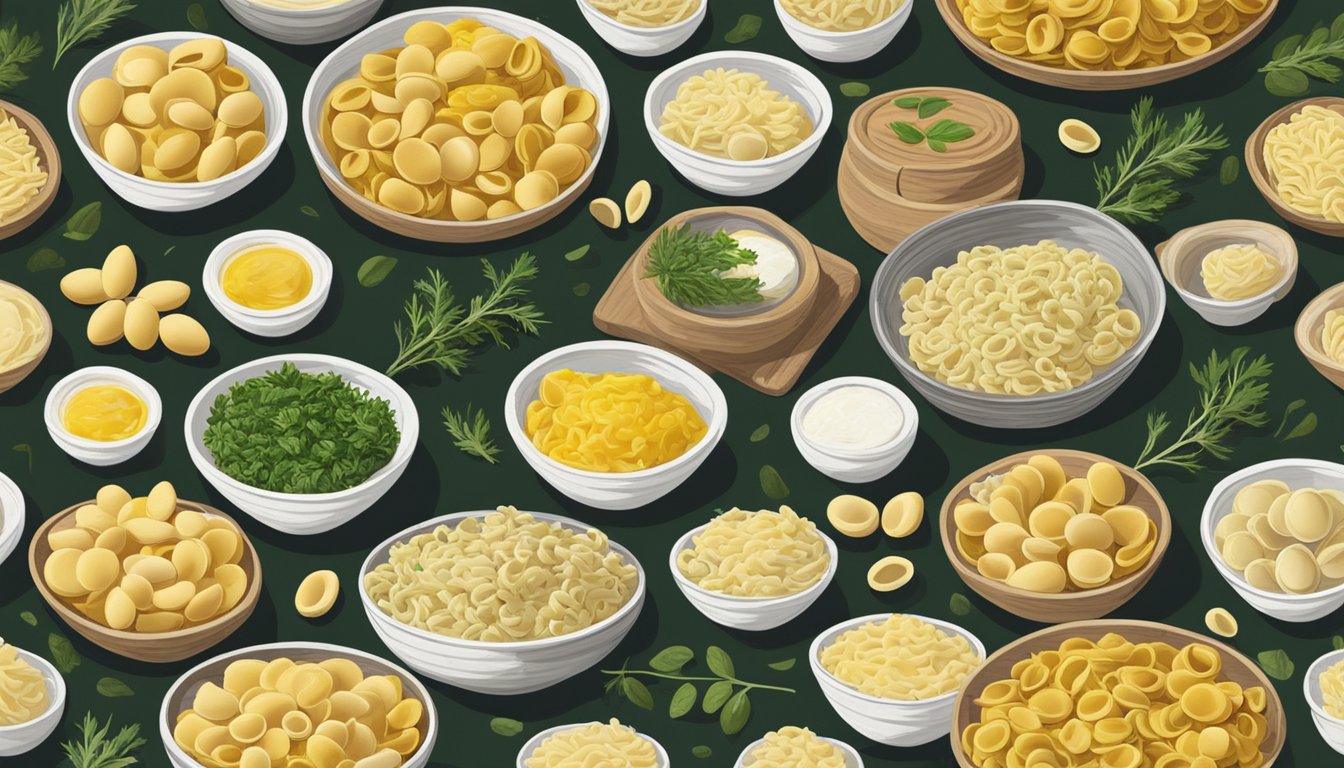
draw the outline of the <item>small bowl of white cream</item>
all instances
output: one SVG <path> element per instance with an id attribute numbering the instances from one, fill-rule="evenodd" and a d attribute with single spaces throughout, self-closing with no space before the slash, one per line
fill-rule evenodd
<path id="1" fill-rule="evenodd" d="M 870 377 L 851 376 L 828 380 L 808 390 L 797 400 L 791 415 L 791 431 L 798 450 L 814 468 L 832 478 L 844 482 L 870 482 L 888 474 L 901 463 L 912 447 L 918 427 L 918 413 L 909 397 L 890 383 Z"/>

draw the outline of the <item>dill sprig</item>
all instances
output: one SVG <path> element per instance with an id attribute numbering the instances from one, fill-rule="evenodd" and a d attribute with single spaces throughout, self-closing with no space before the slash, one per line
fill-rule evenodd
<path id="1" fill-rule="evenodd" d="M 97 719 L 90 713 L 86 713 L 79 727 L 81 738 L 77 741 L 62 743 L 62 747 L 74 768 L 123 768 L 140 763 L 132 754 L 147 742 L 139 736 L 140 725 L 136 724 L 121 727 L 115 736 L 108 738 L 111 722 L 111 718 L 100 728 Z"/>
<path id="2" fill-rule="evenodd" d="M 459 414 L 447 407 L 443 407 L 442 414 L 445 428 L 454 439 L 454 445 L 465 453 L 479 457 L 493 464 L 498 462 L 496 456 L 501 452 L 490 435 L 491 424 L 482 409 L 474 409 L 469 403 L 464 412 Z"/>
<path id="3" fill-rule="evenodd" d="M 1198 109 L 1185 114 L 1179 126 L 1172 128 L 1164 116 L 1155 113 L 1151 97 L 1142 97 L 1131 113 L 1132 135 L 1118 153 L 1113 167 L 1094 166 L 1095 181 L 1099 195 L 1098 210 L 1130 223 L 1141 221 L 1152 222 L 1158 220 L 1181 195 L 1173 186 L 1176 179 L 1193 176 L 1212 151 L 1228 146 L 1220 124 L 1212 129 L 1206 127 L 1202 111 Z"/>
<path id="4" fill-rule="evenodd" d="M 1201 369 L 1190 363 L 1190 374 L 1200 390 L 1200 404 L 1190 411 L 1185 429 L 1174 442 L 1157 451 L 1158 442 L 1172 425 L 1166 412 L 1149 413 L 1147 419 L 1147 440 L 1134 466 L 1137 470 L 1149 466 L 1168 465 L 1194 472 L 1203 468 L 1202 458 L 1205 453 L 1217 460 L 1226 460 L 1234 450 L 1226 441 L 1233 429 L 1239 426 L 1261 427 L 1268 423 L 1269 414 L 1261 408 L 1269 396 L 1269 378 L 1273 366 L 1264 355 L 1247 361 L 1248 347 L 1235 348 L 1225 359 L 1214 350 Z"/>
<path id="5" fill-rule="evenodd" d="M 723 231 L 712 233 L 690 230 L 684 225 L 676 227 L 664 227 L 658 234 L 650 247 L 648 264 L 642 278 L 654 278 L 660 291 L 669 301 L 688 307 L 721 306 L 759 302 L 764 299 L 759 292 L 762 283 L 755 277 L 726 278 L 721 275 L 736 266 L 756 263 L 757 253 L 740 247 L 738 242 Z"/>
<path id="6" fill-rule="evenodd" d="M 424 365 L 432 365 L 459 376 L 469 362 L 473 349 L 489 339 L 500 347 L 509 348 L 504 332 L 511 331 L 536 335 L 545 321 L 541 310 L 524 298 L 530 293 L 525 284 L 535 278 L 538 272 L 534 258 L 525 252 L 517 258 L 505 272 L 498 272 L 488 260 L 482 259 L 484 275 L 491 285 L 490 294 L 474 296 L 466 306 L 456 301 L 452 287 L 437 269 L 428 269 L 428 278 L 416 280 L 411 298 L 405 302 L 406 323 L 397 322 L 394 330 L 398 343 L 398 354 L 387 370 L 389 376 Z"/>
<path id="7" fill-rule="evenodd" d="M 29 77 L 22 69 L 22 65 L 28 64 L 41 54 L 42 50 L 37 33 L 20 36 L 17 22 L 13 22 L 6 28 L 0 29 L 0 91 L 10 91 Z"/>
<path id="8" fill-rule="evenodd" d="M 1274 48 L 1269 62 L 1257 70 L 1265 75 L 1265 87 L 1272 94 L 1285 97 L 1294 97 L 1306 94 L 1310 86 L 1308 78 L 1312 77 L 1334 84 L 1344 78 L 1344 68 L 1332 63 L 1331 59 L 1344 61 L 1344 14 L 1339 14 L 1329 27 L 1319 23 L 1308 35 L 1296 34 L 1282 40 Z"/>
<path id="9" fill-rule="evenodd" d="M 59 7 L 57 16 L 55 57 L 53 63 L 53 70 L 64 53 L 74 46 L 102 35 L 113 23 L 136 7 L 134 3 L 124 0 L 68 0 Z"/>

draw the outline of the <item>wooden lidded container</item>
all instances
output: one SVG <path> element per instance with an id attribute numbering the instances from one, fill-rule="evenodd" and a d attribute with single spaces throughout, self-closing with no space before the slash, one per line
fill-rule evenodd
<path id="1" fill-rule="evenodd" d="M 851 116 L 837 180 L 842 207 L 855 230 L 872 245 L 885 253 L 918 228 L 956 212 L 980 205 L 1019 198 L 1025 166 L 1019 122 L 1013 112 L 1001 102 L 971 91 L 941 87 L 917 87 L 885 93 L 863 103 Z M 893 122 L 905 122 L 925 131 L 943 120 L 957 121 L 975 130 L 973 137 L 945 144 L 943 152 L 935 151 L 927 141 L 907 143 L 890 127 Z M 941 98 L 950 104 L 926 118 L 920 118 L 917 109 L 897 106 L 894 102 L 902 97 Z"/>

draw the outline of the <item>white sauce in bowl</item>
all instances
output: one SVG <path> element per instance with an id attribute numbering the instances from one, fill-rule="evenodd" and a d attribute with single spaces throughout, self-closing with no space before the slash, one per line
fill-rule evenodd
<path id="1" fill-rule="evenodd" d="M 818 398 L 802 416 L 802 430 L 807 439 L 821 446 L 845 450 L 871 449 L 888 443 L 896 438 L 904 425 L 904 416 L 898 404 L 892 397 L 872 387 L 852 385 L 837 388 Z"/>

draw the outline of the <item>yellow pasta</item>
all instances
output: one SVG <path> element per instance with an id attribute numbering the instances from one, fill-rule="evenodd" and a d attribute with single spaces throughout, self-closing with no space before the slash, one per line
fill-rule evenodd
<path id="1" fill-rule="evenodd" d="M 571 634 L 608 619 L 630 600 L 638 584 L 637 569 L 609 547 L 606 535 L 594 528 L 580 533 L 508 507 L 499 507 L 496 512 L 458 522 L 454 527 L 444 525 L 391 546 L 388 561 L 378 565 L 365 576 L 364 588 L 380 610 L 403 624 L 445 636 L 486 642 L 516 642 Z"/>
<path id="2" fill-rule="evenodd" d="M 50 704 L 46 684 L 41 672 L 19 656 L 17 648 L 0 640 L 0 726 L 15 726 L 33 721 L 45 712 Z"/>
<path id="3" fill-rule="evenodd" d="M 797 515 L 789 506 L 781 506 L 778 512 L 767 510 L 748 512 L 735 507 L 713 519 L 704 530 L 692 537 L 692 545 L 678 553 L 677 566 L 682 575 L 704 589 L 735 596 L 758 597 L 782 596 L 801 592 L 819 582 L 829 568 L 830 557 L 824 540 L 810 520 Z"/>
<path id="4" fill-rule="evenodd" d="M 1265 479 L 1243 487 L 1234 498 L 1231 512 L 1219 519 L 1214 532 L 1215 545 L 1224 563 L 1241 574 L 1250 585 L 1266 591 L 1305 595 L 1344 583 L 1344 492 L 1332 489 L 1301 488 L 1294 490 L 1280 480 Z"/>
<path id="5" fill-rule="evenodd" d="M 653 377 L 643 374 L 611 373 L 591 374 L 564 369 L 548 373 L 540 383 L 538 398 L 527 406 L 525 431 L 535 447 L 551 459 L 580 470 L 618 473 L 644 470 L 676 459 L 705 437 L 709 429 L 687 397 L 667 390 Z"/>
<path id="6" fill-rule="evenodd" d="M 620 23 L 636 27 L 649 28 L 668 26 L 687 19 L 699 10 L 702 0 L 587 0 L 591 6 Z"/>
<path id="7" fill-rule="evenodd" d="M 870 623 L 845 631 L 819 652 L 822 667 L 839 680 L 866 694 L 891 700 L 910 701 L 929 699 L 955 691 L 961 683 L 983 660 L 977 650 L 961 635 L 948 633 L 932 624 L 912 616 L 894 614 L 883 621 Z"/>
<path id="8" fill-rule="evenodd" d="M 801 104 L 773 89 L 758 74 L 731 69 L 716 68 L 690 77 L 679 86 L 674 99 L 665 106 L 661 115 L 659 130 L 666 137 L 698 153 L 740 161 L 751 161 L 782 154 L 797 146 L 812 134 L 814 127 L 811 119 Z"/>
<path id="9" fill-rule="evenodd" d="M 524 762 L 525 768 L 600 768 L 607 766 L 626 768 L 659 768 L 657 751 L 652 743 L 635 732 L 633 728 L 623 725 L 613 717 L 607 724 L 592 723 L 559 731 L 545 738 Z"/>
<path id="10" fill-rule="evenodd" d="M 1056 649 L 1037 652 L 1013 665 L 1010 677 L 988 683 L 974 696 L 980 717 L 960 733 L 961 746 L 974 765 L 983 768 L 1013 765 L 1066 766 L 1097 766 L 1119 768 L 1195 766 L 1257 768 L 1265 759 L 1259 748 L 1267 735 L 1266 690 L 1220 679 L 1223 657 L 1214 647 L 1198 642 L 1178 648 L 1162 642 L 1134 643 L 1110 632 L 1095 642 L 1077 637 L 1066 639 Z"/>
<path id="11" fill-rule="evenodd" d="M 1326 713 L 1337 719 L 1344 720 L 1344 661 L 1336 663 L 1320 673 L 1319 682 L 1322 693 L 1322 705 Z"/>
<path id="12" fill-rule="evenodd" d="M 805 24 L 824 31 L 839 32 L 852 32 L 872 27 L 893 15 L 905 0 L 781 0 L 780 4 L 787 13 Z"/>
<path id="13" fill-rule="evenodd" d="M 1344 114 L 1318 105 L 1308 105 L 1290 117 L 1289 121 L 1272 127 L 1265 138 L 1263 155 L 1277 194 L 1284 204 L 1301 213 L 1344 224 Z"/>
<path id="14" fill-rule="evenodd" d="M 912 277 L 901 286 L 903 324 L 898 331 L 909 339 L 909 358 L 921 371 L 951 386 L 972 391 L 1023 396 L 1070 390 L 1091 380 L 1098 370 L 1116 361 L 1137 341 L 1142 328 L 1136 312 L 1118 305 L 1123 297 L 1123 281 L 1118 271 L 1098 254 L 1077 248 L 1066 249 L 1048 240 L 1006 249 L 983 245 L 960 253 L 954 265 L 936 268 L 929 278 Z"/>
<path id="15" fill-rule="evenodd" d="M 339 595 L 340 588 L 338 575 L 333 571 L 324 569 L 312 572 L 304 578 L 296 592 L 295 599 L 295 608 L 300 615 L 310 618 L 321 617 L 330 611 Z"/>
<path id="16" fill-rule="evenodd" d="M 1205 288 L 1212 298 L 1231 301 L 1249 298 L 1266 293 L 1277 283 L 1282 274 L 1283 267 L 1276 258 L 1253 244 L 1234 244 L 1215 249 L 1206 254 L 1201 262 L 1201 278 Z"/>
<path id="17" fill-rule="evenodd" d="M 838 747 L 817 737 L 810 729 L 793 726 L 787 726 L 765 734 L 763 742 L 752 750 L 742 762 L 743 768 L 847 768 L 846 754 Z"/>
<path id="18" fill-rule="evenodd" d="M 0 108 L 0 222 L 5 222 L 25 207 L 41 190 L 46 184 L 47 174 L 26 129 L 19 125 L 11 115 Z"/>
<path id="19" fill-rule="evenodd" d="M 51 331 L 41 306 L 31 294 L 11 284 L 0 283 L 0 373 L 17 369 L 33 361 L 47 345 Z"/>
<path id="20" fill-rule="evenodd" d="M 1339 364 L 1344 365 L 1344 309 L 1331 309 L 1325 315 L 1321 337 L 1322 347 L 1327 357 Z"/>

